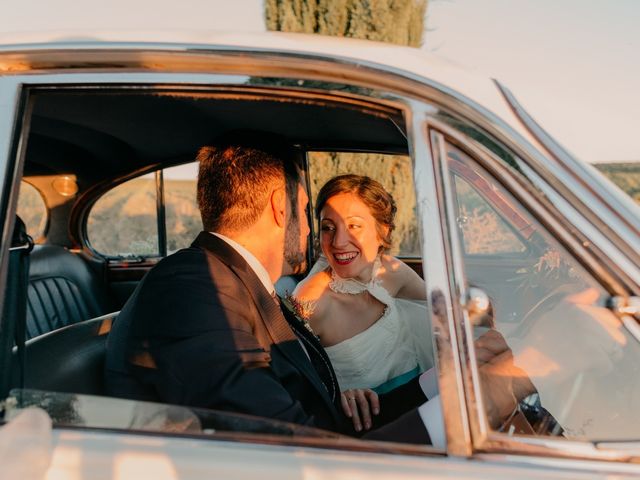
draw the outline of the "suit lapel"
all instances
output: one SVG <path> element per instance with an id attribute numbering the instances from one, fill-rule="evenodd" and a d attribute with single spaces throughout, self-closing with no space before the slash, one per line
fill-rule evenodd
<path id="1" fill-rule="evenodd" d="M 336 402 L 339 389 L 337 379 L 330 360 L 324 348 L 320 343 L 318 338 L 309 330 L 303 324 L 296 316 L 287 300 L 281 302 L 282 310 L 285 318 L 298 337 L 302 340 L 318 373 L 326 387 L 333 402 Z"/>
<path id="2" fill-rule="evenodd" d="M 223 240 L 207 232 L 201 232 L 193 243 L 195 247 L 203 248 L 215 255 L 231 269 L 244 285 L 260 313 L 262 320 L 268 331 L 273 341 L 273 347 L 278 349 L 295 367 L 301 371 L 319 393 L 334 415 L 335 406 L 331 400 L 327 391 L 318 374 L 288 323 L 278 305 L 257 276 L 241 255 Z"/>

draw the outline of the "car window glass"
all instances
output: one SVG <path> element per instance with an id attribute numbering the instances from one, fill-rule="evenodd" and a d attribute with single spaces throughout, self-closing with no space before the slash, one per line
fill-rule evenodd
<path id="1" fill-rule="evenodd" d="M 462 177 L 458 175 L 454 175 L 455 186 L 457 194 L 457 223 L 462 235 L 464 250 L 466 254 L 474 255 L 486 255 L 512 253 L 519 253 L 525 251 L 526 247 L 511 230 L 496 210 Z"/>
<path id="2" fill-rule="evenodd" d="M 300 436 L 322 438 L 339 438 L 338 434 L 301 425 L 264 418 L 208 409 L 100 396 L 24 389 L 13 389 L 10 393 L 6 417 L 9 421 L 25 408 L 36 407 L 44 409 L 55 426 L 119 429 L 212 436 L 225 432 L 238 432 L 267 433 L 292 437 Z"/>
<path id="3" fill-rule="evenodd" d="M 640 433 L 640 418 L 637 414 L 637 406 L 640 399 L 640 384 L 634 380 L 640 375 L 640 345 L 611 311 L 603 306 L 607 293 L 525 208 L 468 156 L 455 147 L 447 145 L 449 165 L 452 172 L 458 171 L 469 182 L 485 182 L 491 185 L 495 195 L 486 195 L 480 190 L 476 191 L 508 225 L 510 230 L 519 232 L 519 240 L 526 248 L 527 254 L 515 258 L 508 252 L 494 252 L 489 258 L 466 254 L 462 255 L 467 286 L 482 289 L 490 297 L 491 309 L 487 312 L 470 315 L 476 339 L 486 333 L 488 328 L 493 327 L 502 335 L 513 354 L 513 359 L 492 357 L 488 362 L 482 350 L 477 348 L 479 376 L 487 413 L 496 405 L 491 395 L 499 389 L 512 389 L 519 398 L 524 398 L 507 422 L 494 423 L 493 428 L 509 433 L 562 435 L 568 438 L 585 440 L 636 440 Z M 461 182 L 453 180 L 450 185 L 455 199 L 462 204 L 468 189 L 459 189 Z M 491 223 L 485 225 L 488 235 L 493 232 Z M 521 421 L 524 416 L 528 421 L 529 427 Z M 462 162 L 463 169 L 454 162 Z"/>
<path id="4" fill-rule="evenodd" d="M 196 198 L 197 175 L 198 163 L 194 162 L 187 164 L 169 168 L 163 170 L 165 215 L 167 243 L 167 254 L 171 254 L 181 248 L 188 247 L 202 229 L 202 224 Z"/>
<path id="5" fill-rule="evenodd" d="M 92 248 L 100 254 L 110 257 L 145 256 L 157 256 L 159 251 L 158 246 L 157 222 L 156 187 L 154 174 L 147 174 L 122 183 L 105 194 L 95 203 L 90 212 L 87 223 L 87 237 Z"/>
<path id="6" fill-rule="evenodd" d="M 22 181 L 21 183 L 17 209 L 17 214 L 23 221 L 26 227 L 27 233 L 35 240 L 43 236 L 47 221 L 47 208 L 43 198 L 39 191 L 26 181 Z"/>
<path id="7" fill-rule="evenodd" d="M 419 230 L 416 217 L 416 208 L 415 191 L 413 186 L 412 163 L 409 156 L 360 153 L 309 152 L 308 157 L 310 184 L 310 202 L 313 206 L 320 188 L 330 179 L 338 175 L 350 173 L 366 175 L 378 181 L 392 194 L 398 210 L 396 215 L 394 235 L 394 244 L 390 253 L 402 257 L 421 257 Z M 317 219 L 313 218 L 314 227 L 317 231 Z"/>

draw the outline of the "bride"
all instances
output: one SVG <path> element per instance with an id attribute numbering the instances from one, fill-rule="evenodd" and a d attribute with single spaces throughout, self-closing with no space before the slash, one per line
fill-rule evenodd
<path id="1" fill-rule="evenodd" d="M 314 266 L 310 274 L 296 287 L 291 299 L 297 314 L 308 323 L 313 332 L 318 336 L 332 362 L 342 390 L 371 389 L 380 395 L 408 382 L 434 365 L 426 305 L 426 293 L 424 281 L 407 265 L 387 253 L 391 245 L 396 209 L 393 197 L 376 181 L 364 176 L 350 174 L 336 177 L 328 181 L 319 192 L 316 211 L 320 226 L 320 243 L 323 255 Z"/>

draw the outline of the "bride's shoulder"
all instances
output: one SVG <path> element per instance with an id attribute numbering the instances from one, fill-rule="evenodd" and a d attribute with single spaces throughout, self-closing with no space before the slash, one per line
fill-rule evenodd
<path id="1" fill-rule="evenodd" d="M 389 254 L 382 254 L 380 257 L 381 261 L 381 265 L 387 270 L 397 274 L 402 274 L 408 271 L 413 271 L 413 269 L 402 260 L 395 257 Z"/>
<path id="2" fill-rule="evenodd" d="M 298 284 L 293 292 L 294 296 L 308 296 L 308 295 L 323 291 L 327 286 L 331 280 L 331 276 L 329 272 L 325 270 L 321 270 L 306 277 L 301 281 Z"/>
<path id="3" fill-rule="evenodd" d="M 314 302 L 315 305 L 323 303 L 324 294 L 327 290 L 327 286 L 331 280 L 331 276 L 329 272 L 325 270 L 321 270 L 308 276 L 299 283 L 294 290 L 292 296 L 301 301 L 310 302 Z"/>
<path id="4" fill-rule="evenodd" d="M 379 275 L 385 280 L 390 283 L 400 282 L 406 277 L 407 271 L 411 269 L 403 262 L 394 256 L 387 254 L 381 254 L 380 259 L 381 268 L 379 271 Z"/>
<path id="5" fill-rule="evenodd" d="M 414 270 L 401 260 L 388 254 L 382 254 L 380 258 L 381 262 L 380 277 L 384 285 L 392 296 L 399 296 L 403 297 L 407 290 L 412 291 L 417 288 L 420 292 L 424 281 L 418 276 Z"/>
<path id="6" fill-rule="evenodd" d="M 327 286 L 331 278 L 330 274 L 323 270 L 312 274 L 301 281 L 294 290 L 292 294 L 289 298 L 297 315 L 302 318 L 310 322 L 311 327 L 316 335 L 321 335 L 324 329 L 323 326 L 327 317 L 330 313 L 330 302 L 326 299 Z"/>
<path id="7" fill-rule="evenodd" d="M 402 267 L 400 266 L 405 264 L 397 258 L 387 253 L 382 253 L 380 257 L 381 264 L 383 268 L 394 271 Z"/>

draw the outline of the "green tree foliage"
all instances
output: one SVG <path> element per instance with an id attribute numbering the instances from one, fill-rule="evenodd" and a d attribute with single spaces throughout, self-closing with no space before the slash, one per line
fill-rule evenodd
<path id="1" fill-rule="evenodd" d="M 607 163 L 595 164 L 594 166 L 603 173 L 619 187 L 638 203 L 640 203 L 640 162 L 636 162 L 634 163 Z"/>
<path id="2" fill-rule="evenodd" d="M 421 45 L 427 0 L 265 0 L 266 23 L 269 30 L 301 33 L 315 33 L 334 36 L 341 36 L 372 40 L 417 47 Z"/>
<path id="3" fill-rule="evenodd" d="M 266 23 L 269 30 L 300 33 L 314 33 L 333 36 L 350 37 L 416 47 L 421 46 L 427 0 L 265 0 Z M 313 173 L 312 198 L 326 180 L 338 174 L 347 173 L 367 174 L 380 181 L 393 196 L 398 208 L 393 253 L 419 254 L 419 237 L 415 214 L 415 201 L 410 162 L 405 156 L 400 162 L 397 157 L 374 154 L 316 153 L 313 158 L 317 167 Z"/>

